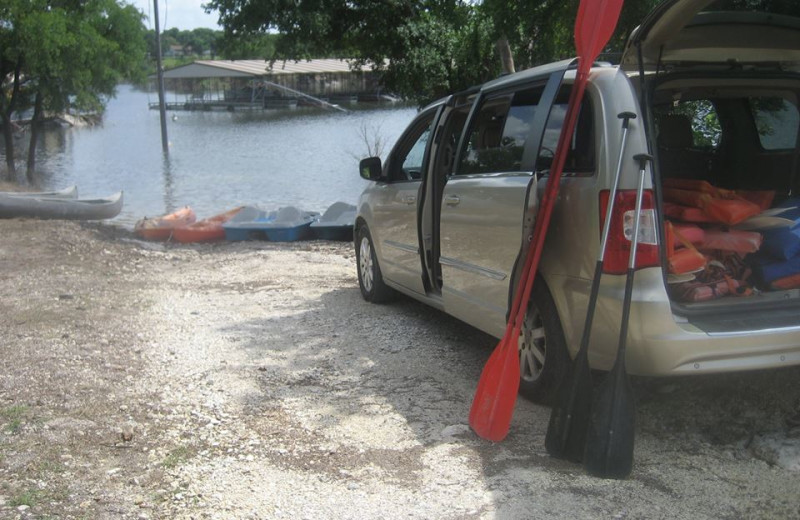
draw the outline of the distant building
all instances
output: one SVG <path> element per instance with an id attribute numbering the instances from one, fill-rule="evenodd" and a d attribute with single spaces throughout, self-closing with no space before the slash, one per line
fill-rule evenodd
<path id="1" fill-rule="evenodd" d="M 164 78 L 168 89 L 186 97 L 182 103 L 171 103 L 171 108 L 197 109 L 202 108 L 247 108 L 269 107 L 270 104 L 288 102 L 320 104 L 322 100 L 336 103 L 359 100 L 379 100 L 382 96 L 379 74 L 370 66 L 353 67 L 348 60 L 330 59 L 313 60 L 268 62 L 263 60 L 201 60 L 165 71 Z"/>
<path id="2" fill-rule="evenodd" d="M 174 58 L 182 57 L 187 54 L 186 49 L 181 45 L 171 45 L 165 50 L 164 55 L 165 57 Z"/>

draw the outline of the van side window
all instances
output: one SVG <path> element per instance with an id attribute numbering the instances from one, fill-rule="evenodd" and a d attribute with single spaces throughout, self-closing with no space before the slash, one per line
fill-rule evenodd
<path id="1" fill-rule="evenodd" d="M 528 137 L 535 110 L 541 94 L 541 88 L 519 91 L 512 94 L 505 94 L 487 98 L 483 103 L 471 127 L 459 167 L 456 171 L 457 174 L 467 174 L 521 171 L 521 162 L 526 138 Z"/>
<path id="2" fill-rule="evenodd" d="M 568 153 L 564 166 L 564 172 L 591 174 L 595 171 L 595 146 L 593 112 L 590 97 L 586 94 L 583 99 Z M 549 170 L 553 160 L 566 113 L 571 88 L 567 87 L 561 89 L 551 110 L 542 140 L 542 145 L 536 165 L 537 172 Z"/>
<path id="3" fill-rule="evenodd" d="M 421 180 L 423 170 L 425 153 L 428 143 L 435 111 L 432 111 L 414 124 L 405 135 L 401 137 L 398 147 L 393 151 L 389 168 L 389 177 L 391 181 Z"/>
<path id="4" fill-rule="evenodd" d="M 786 99 L 778 97 L 749 98 L 749 105 L 755 121 L 761 146 L 765 150 L 791 150 L 795 148 L 800 120 L 797 107 Z"/>

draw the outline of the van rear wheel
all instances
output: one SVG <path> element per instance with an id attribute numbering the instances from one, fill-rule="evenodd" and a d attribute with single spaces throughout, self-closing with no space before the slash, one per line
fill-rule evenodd
<path id="1" fill-rule="evenodd" d="M 551 404 L 554 400 L 558 386 L 566 371 L 569 361 L 564 335 L 552 297 L 543 281 L 537 277 L 532 291 L 531 300 L 521 332 L 518 345 L 520 362 L 520 394 L 536 403 Z"/>

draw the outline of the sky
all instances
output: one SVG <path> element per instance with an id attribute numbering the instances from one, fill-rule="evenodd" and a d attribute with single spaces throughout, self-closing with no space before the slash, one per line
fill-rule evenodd
<path id="1" fill-rule="evenodd" d="M 221 31 L 221 27 L 217 25 L 217 13 L 206 14 L 201 5 L 208 0 L 157 0 L 159 7 L 159 24 L 161 31 L 175 27 L 181 30 L 190 30 L 198 28 L 207 28 Z M 144 25 L 149 29 L 155 29 L 153 0 L 125 0 L 141 10 L 147 18 Z"/>

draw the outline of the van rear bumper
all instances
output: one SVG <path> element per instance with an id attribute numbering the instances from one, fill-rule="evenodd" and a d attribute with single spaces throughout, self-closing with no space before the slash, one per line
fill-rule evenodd
<path id="1" fill-rule="evenodd" d="M 667 296 L 659 267 L 637 271 L 628 332 L 626 366 L 631 374 L 647 376 L 662 376 L 728 372 L 782 367 L 800 364 L 800 311 L 793 320 L 782 320 L 782 326 L 777 327 L 772 319 L 757 320 L 755 311 L 747 316 L 753 328 L 721 326 L 706 314 L 704 321 L 695 323 L 674 313 Z M 609 370 L 615 359 L 618 345 L 625 277 L 605 275 L 601 285 L 590 343 L 589 360 L 594 369 Z M 554 276 L 545 276 L 556 303 L 569 349 L 573 356 L 577 352 L 583 328 L 590 287 L 590 280 Z M 717 327 L 705 327 L 704 323 L 716 323 Z M 724 311 L 720 309 L 720 316 L 730 321 L 730 316 L 723 316 Z"/>
<path id="2" fill-rule="evenodd" d="M 800 327 L 778 330 L 758 330 L 747 333 L 739 332 L 731 334 L 709 334 L 699 330 L 687 330 L 679 326 L 675 333 L 667 336 L 653 337 L 646 334 L 638 338 L 632 338 L 627 361 L 632 373 L 643 375 L 661 376 L 727 372 L 775 368 L 800 364 Z"/>

